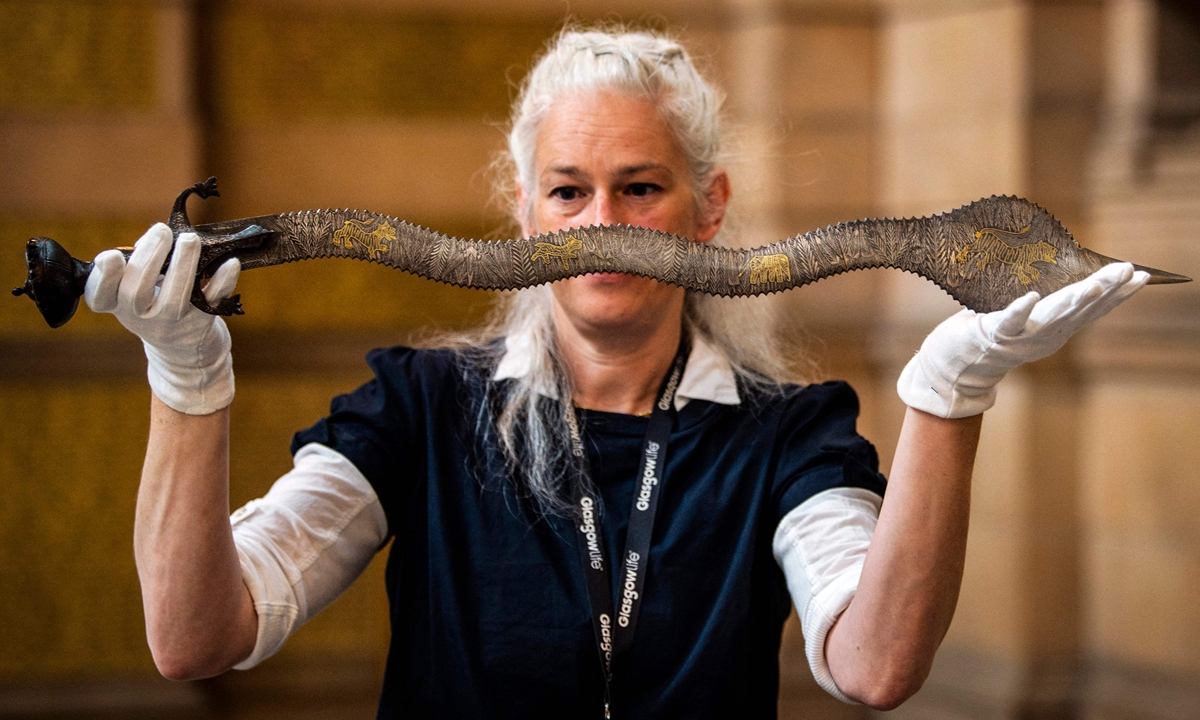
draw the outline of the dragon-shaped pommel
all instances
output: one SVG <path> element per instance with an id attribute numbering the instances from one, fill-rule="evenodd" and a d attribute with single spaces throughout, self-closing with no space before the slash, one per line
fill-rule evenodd
<path id="1" fill-rule="evenodd" d="M 185 232 L 194 232 L 194 228 L 188 217 L 186 203 L 187 199 L 193 194 L 202 199 L 213 197 L 220 197 L 216 176 L 210 176 L 207 180 L 196 183 L 182 191 L 177 197 L 173 205 L 168 221 L 168 225 L 176 235 Z"/>
<path id="2" fill-rule="evenodd" d="M 220 196 L 215 175 L 197 183 L 182 191 L 175 200 L 167 223 L 176 238 L 185 233 L 196 233 L 201 239 L 201 250 L 196 278 L 191 297 L 192 304 L 206 313 L 225 316 L 243 314 L 239 293 L 220 300 L 216 306 L 210 305 L 203 292 L 203 286 L 220 265 L 240 251 L 259 248 L 269 239 L 271 233 L 258 225 L 251 223 L 234 232 L 216 234 L 193 226 L 187 214 L 187 199 L 193 194 L 202 199 Z"/>

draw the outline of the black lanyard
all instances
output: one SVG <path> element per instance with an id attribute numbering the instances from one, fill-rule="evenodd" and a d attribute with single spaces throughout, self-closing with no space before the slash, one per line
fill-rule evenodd
<path id="1" fill-rule="evenodd" d="M 577 526 L 578 542 L 595 634 L 605 679 L 604 711 L 606 720 L 610 718 L 611 689 L 613 660 L 622 656 L 632 644 L 648 569 L 648 560 L 656 509 L 666 461 L 666 452 L 675 415 L 674 399 L 688 355 L 686 347 L 681 344 L 652 411 L 642 449 L 642 453 L 626 537 L 622 564 L 617 580 L 620 589 L 618 606 L 614 608 L 596 497 L 586 492 L 579 496 L 580 522 Z M 573 454 L 584 458 L 584 450 L 573 408 L 568 414 Z"/>

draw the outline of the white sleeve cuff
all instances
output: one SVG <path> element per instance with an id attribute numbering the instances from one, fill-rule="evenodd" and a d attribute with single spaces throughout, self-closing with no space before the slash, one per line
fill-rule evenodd
<path id="1" fill-rule="evenodd" d="M 817 683 L 834 697 L 846 703 L 854 703 L 837 686 L 829 669 L 825 653 L 825 640 L 835 622 L 849 605 L 856 592 L 866 554 L 877 521 L 882 498 L 870 490 L 842 487 L 818 493 L 789 512 L 779 523 L 773 541 L 774 556 L 784 573 L 789 591 L 801 622 L 807 659 Z"/>
<path id="2" fill-rule="evenodd" d="M 370 483 L 346 457 L 323 445 L 312 443 L 301 448 L 294 457 L 294 469 L 279 479 L 264 498 L 252 501 L 232 514 L 231 523 L 244 579 L 259 618 L 255 650 L 235 669 L 250 669 L 275 653 L 296 629 L 339 596 L 361 573 L 387 538 L 386 516 Z"/>
<path id="3" fill-rule="evenodd" d="M 233 669 L 246 670 L 254 667 L 277 652 L 292 633 L 299 625 L 300 603 L 280 561 L 272 555 L 268 545 L 251 536 L 247 531 L 234 536 L 244 582 L 251 595 L 257 617 L 257 632 L 255 646 L 250 656 L 236 665 Z M 242 508 L 251 508 L 256 501 L 252 501 Z"/>

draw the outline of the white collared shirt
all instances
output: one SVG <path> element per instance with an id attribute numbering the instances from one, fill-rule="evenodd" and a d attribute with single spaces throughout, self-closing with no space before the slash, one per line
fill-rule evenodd
<path id="1" fill-rule="evenodd" d="M 293 470 L 277 480 L 265 497 L 251 501 L 230 516 L 244 579 L 258 614 L 258 635 L 253 653 L 235 668 L 248 670 L 276 652 L 296 629 L 335 599 L 361 574 L 388 536 L 386 515 L 370 483 L 350 460 L 331 448 L 312 442 L 295 453 Z M 787 513 L 776 528 L 772 547 L 802 624 L 808 661 L 818 683 L 838 699 L 850 702 L 833 681 L 824 654 L 825 637 L 854 595 L 882 501 L 876 493 L 856 488 L 835 488 L 818 493 Z M 734 372 L 726 358 L 703 340 L 695 339 L 674 399 L 678 410 L 694 399 L 731 406 L 741 404 Z M 506 348 L 493 376 L 495 380 L 525 377 L 532 365 L 532 343 L 518 335 L 506 339 Z M 556 396 L 555 388 L 540 388 L 543 395 Z"/>
<path id="2" fill-rule="evenodd" d="M 725 405 L 737 405 L 741 402 L 734 374 L 727 360 L 707 343 L 700 339 L 695 339 L 676 392 L 675 403 L 676 410 L 680 410 L 691 400 L 702 400 Z M 533 362 L 533 344 L 527 336 L 518 335 L 506 339 L 505 354 L 501 358 L 493 375 L 493 380 L 517 379 L 527 375 Z M 537 391 L 546 397 L 557 398 L 557 388 L 543 387 Z"/>

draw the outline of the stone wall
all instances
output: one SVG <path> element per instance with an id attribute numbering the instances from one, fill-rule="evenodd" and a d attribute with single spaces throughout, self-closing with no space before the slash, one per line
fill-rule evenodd
<path id="1" fill-rule="evenodd" d="M 925 690 L 892 715 L 919 718 L 1182 718 L 1200 715 L 1200 674 L 1196 670 L 1196 554 L 1200 546 L 1184 507 L 1200 486 L 1190 439 L 1196 436 L 1197 298 L 1193 285 L 1149 289 L 1079 336 L 1055 357 L 1021 370 L 1003 384 L 997 408 L 987 414 L 976 473 L 966 576 L 955 620 Z M 1026 194 L 1058 215 L 1082 243 L 1100 252 L 1194 275 L 1200 260 L 1195 242 L 1196 227 L 1195 96 L 1200 26 L 1194 13 L 1168 4 L 1123 0 L 1114 2 L 895 3 L 883 27 L 888 54 L 885 115 L 892 162 L 884 167 L 884 199 L 892 213 L 922 213 L 992 192 Z M 920 334 L 952 308 L 919 283 L 895 277 L 875 351 L 894 363 L 882 379 L 890 378 Z"/>
<path id="2" fill-rule="evenodd" d="M 562 21 L 561 3 L 520 0 L 499 5 L 473 0 L 224 0 L 220 2 L 0 0 L 0 274 L 19 284 L 25 237 L 52 235 L 80 257 L 132 241 L 166 211 L 178 190 L 212 173 L 220 177 L 224 197 L 192 205 L 197 218 L 216 219 L 323 206 L 361 206 L 462 235 L 499 237 L 512 229 L 490 194 L 488 170 L 515 83 Z M 1023 194 L 1051 209 L 1088 248 L 1194 276 L 1200 271 L 1200 151 L 1196 20 L 1185 3 L 1132 0 L 730 0 L 582 1 L 569 8 L 578 20 L 614 17 L 677 30 L 726 93 L 736 142 L 733 227 L 741 245 L 756 245 L 844 219 L 936 213 L 993 193 Z M 926 688 L 892 716 L 921 718 L 1179 718 L 1200 716 L 1200 527 L 1188 511 L 1200 492 L 1196 436 L 1200 403 L 1200 294 L 1191 287 L 1150 288 L 1051 359 L 1014 373 L 987 417 L 977 470 L 966 576 L 957 615 Z M 9 421 L 0 441 L 0 624 L 0 716 L 371 717 L 388 635 L 381 563 L 261 668 L 193 685 L 158 681 L 146 649 L 131 544 L 133 505 L 148 421 L 141 347 L 110 318 L 82 310 L 67 327 L 50 332 L 25 300 L 0 303 L 0 405 Z M 289 466 L 288 436 L 321 415 L 330 397 L 365 379 L 364 351 L 423 331 L 463 328 L 487 314 L 489 294 L 447 288 L 372 265 L 328 261 L 248 273 L 239 284 L 248 314 L 231 322 L 240 391 L 233 410 L 232 502 L 259 496 Z M 820 378 L 848 378 L 863 400 L 862 431 L 878 445 L 887 468 L 903 411 L 893 380 L 926 332 L 957 307 L 933 285 L 901 273 L 869 270 L 774 297 L 780 325 Z M 863 709 L 837 704 L 811 682 L 794 619 L 785 632 L 781 717 L 863 718 Z"/>

